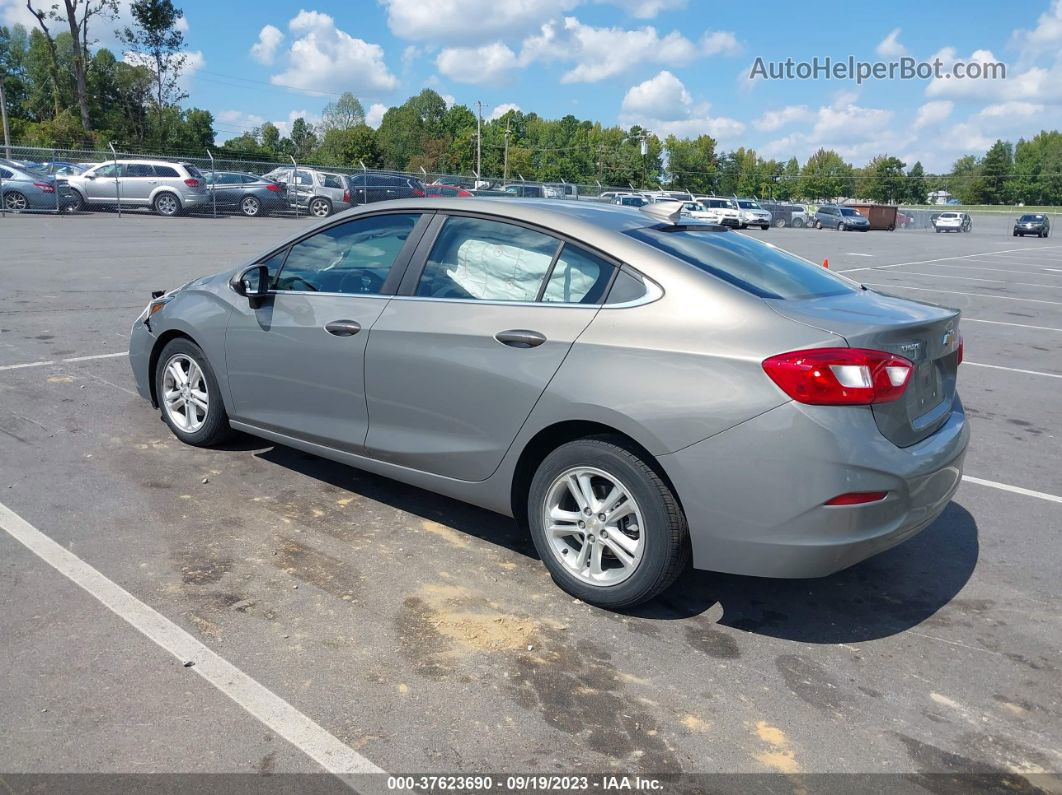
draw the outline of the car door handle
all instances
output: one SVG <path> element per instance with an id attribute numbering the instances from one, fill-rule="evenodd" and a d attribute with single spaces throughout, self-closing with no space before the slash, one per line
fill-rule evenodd
<path id="1" fill-rule="evenodd" d="M 326 324 L 324 328 L 327 332 L 336 336 L 343 337 L 353 336 L 361 330 L 361 326 L 358 322 L 351 320 L 337 320 Z"/>
<path id="2" fill-rule="evenodd" d="M 514 329 L 496 333 L 495 337 L 500 343 L 516 348 L 531 348 L 539 346 L 546 341 L 546 337 L 540 333 L 530 330 Z"/>

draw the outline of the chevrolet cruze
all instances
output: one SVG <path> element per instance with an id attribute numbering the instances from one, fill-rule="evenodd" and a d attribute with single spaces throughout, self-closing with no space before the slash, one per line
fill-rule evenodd
<path id="1" fill-rule="evenodd" d="M 743 233 L 682 219 L 680 202 L 635 209 L 575 202 L 432 198 L 380 203 L 351 210 L 286 240 L 237 267 L 156 296 L 132 326 L 130 357 L 140 394 L 156 406 L 177 438 L 192 445 L 214 445 L 235 429 L 514 516 L 529 529 L 542 560 L 560 587 L 588 602 L 615 608 L 634 605 L 664 590 L 691 559 L 696 568 L 773 578 L 828 575 L 907 539 L 934 521 L 958 488 L 969 431 L 955 385 L 962 350 L 957 311 L 880 294 Z"/>

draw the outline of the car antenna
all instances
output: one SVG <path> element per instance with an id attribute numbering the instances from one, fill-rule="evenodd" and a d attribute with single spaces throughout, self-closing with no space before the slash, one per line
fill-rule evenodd
<path id="1" fill-rule="evenodd" d="M 682 209 L 682 202 L 676 201 L 663 201 L 640 206 L 640 211 L 656 219 L 664 221 L 671 226 L 678 226 L 680 220 Z"/>

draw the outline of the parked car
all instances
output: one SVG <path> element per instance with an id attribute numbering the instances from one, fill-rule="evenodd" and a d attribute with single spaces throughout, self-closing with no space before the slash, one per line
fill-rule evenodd
<path id="1" fill-rule="evenodd" d="M 527 183 L 515 183 L 505 185 L 501 188 L 503 192 L 515 197 L 526 198 L 557 198 L 554 192 L 547 186 L 541 184 Z"/>
<path id="2" fill-rule="evenodd" d="M 69 188 L 52 176 L 16 165 L 14 161 L 0 159 L 0 202 L 7 211 L 58 210 L 67 210 L 76 205 L 76 198 Z"/>
<path id="3" fill-rule="evenodd" d="M 740 213 L 740 227 L 745 228 L 752 226 L 758 226 L 763 230 L 769 229 L 772 219 L 771 213 L 763 209 L 756 200 L 739 198 L 735 200 L 738 206 Z"/>
<path id="4" fill-rule="evenodd" d="M 784 202 L 761 202 L 760 207 L 771 214 L 771 222 L 774 227 L 782 228 L 788 226 L 796 228 L 802 228 L 808 225 L 810 217 L 806 206 Z"/>
<path id="5" fill-rule="evenodd" d="M 611 204 L 629 207 L 639 207 L 644 206 L 650 203 L 642 194 L 617 194 L 611 202 Z"/>
<path id="6" fill-rule="evenodd" d="M 278 183 L 257 175 L 239 172 L 207 172 L 203 173 L 210 199 L 204 209 L 213 207 L 215 201 L 218 208 L 227 211 L 238 211 L 244 215 L 251 217 L 267 215 L 272 212 L 287 210 L 288 204 L 285 187 Z"/>
<path id="7" fill-rule="evenodd" d="M 835 229 L 839 231 L 869 231 L 870 224 L 867 218 L 851 207 L 830 204 L 820 205 L 815 214 L 815 227 L 819 229 L 826 228 Z"/>
<path id="8" fill-rule="evenodd" d="M 934 229 L 937 233 L 950 231 L 963 232 L 967 232 L 971 231 L 972 225 L 972 221 L 969 215 L 963 212 L 943 212 L 936 216 L 933 222 Z"/>
<path id="9" fill-rule="evenodd" d="M 462 188 L 443 184 L 433 183 L 424 186 L 425 196 L 433 198 L 472 198 L 476 195 Z"/>
<path id="10" fill-rule="evenodd" d="M 1048 216 L 1044 214 L 1025 214 L 1016 219 L 1013 229 L 1013 236 L 1024 236 L 1028 234 L 1034 234 L 1038 237 L 1047 238 L 1050 233 L 1050 220 Z"/>
<path id="11" fill-rule="evenodd" d="M 280 167 L 265 174 L 263 178 L 276 182 L 284 188 L 287 201 L 289 207 L 304 210 L 315 217 L 324 218 L 336 213 L 350 208 L 354 203 L 346 179 L 346 175 L 304 167 Z"/>
<path id="12" fill-rule="evenodd" d="M 884 295 L 761 241 L 716 226 L 670 226 L 665 216 L 594 204 L 421 198 L 361 209 L 296 233 L 232 269 L 187 283 L 152 300 L 131 327 L 130 360 L 139 395 L 156 405 L 177 439 L 199 447 L 220 443 L 233 428 L 522 519 L 554 581 L 581 600 L 613 608 L 635 605 L 664 590 L 683 568 L 691 551 L 694 567 L 748 575 L 803 577 L 827 575 L 911 537 L 939 516 L 959 485 L 969 432 L 955 382 L 962 355 L 958 311 Z"/>
<path id="13" fill-rule="evenodd" d="M 734 200 L 725 197 L 705 196 L 698 196 L 694 198 L 708 210 L 718 210 L 721 217 L 721 223 L 726 226 L 737 228 L 741 226 L 740 215 L 740 210 Z"/>
<path id="14" fill-rule="evenodd" d="M 693 201 L 687 201 L 682 203 L 682 216 L 695 220 L 713 224 L 722 224 L 722 215 L 720 209 L 716 208 L 711 209 L 707 208 L 699 202 Z"/>
<path id="15" fill-rule="evenodd" d="M 434 184 L 443 185 L 460 188 L 467 190 L 471 190 L 476 187 L 475 180 L 461 177 L 443 175 L 434 180 Z"/>
<path id="16" fill-rule="evenodd" d="M 199 209 L 209 200 L 203 174 L 191 163 L 141 159 L 128 159 L 104 162 L 76 175 L 68 175 L 65 179 L 74 192 L 77 209 L 103 205 L 115 205 L 150 208 L 160 215 L 173 216 L 189 209 Z"/>
<path id="17" fill-rule="evenodd" d="M 47 162 L 41 163 L 39 170 L 47 174 L 59 177 L 66 177 L 83 173 L 86 169 L 84 166 L 74 163 L 58 161 Z"/>
<path id="18" fill-rule="evenodd" d="M 345 180 L 351 195 L 351 200 L 355 205 L 393 199 L 422 197 L 426 195 L 426 187 L 423 182 L 415 177 L 398 173 L 378 172 L 364 172 L 346 176 Z"/>

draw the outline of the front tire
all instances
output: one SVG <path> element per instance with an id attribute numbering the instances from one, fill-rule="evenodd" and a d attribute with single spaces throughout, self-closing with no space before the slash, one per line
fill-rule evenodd
<path id="1" fill-rule="evenodd" d="M 178 197 L 172 193 L 166 192 L 158 194 L 152 202 L 152 207 L 157 214 L 168 217 L 173 217 L 180 213 L 181 209 L 181 203 Z"/>
<path id="2" fill-rule="evenodd" d="M 7 211 L 20 212 L 28 209 L 28 201 L 24 194 L 18 191 L 9 191 L 3 195 L 4 206 Z"/>
<path id="3" fill-rule="evenodd" d="M 532 481 L 528 497 L 528 519 L 535 547 L 558 587 L 586 602 L 610 609 L 629 607 L 647 601 L 666 589 L 684 568 L 689 555 L 688 530 L 684 514 L 670 488 L 654 470 L 620 438 L 599 435 L 573 441 L 558 447 L 541 462 Z"/>
<path id="4" fill-rule="evenodd" d="M 221 443 L 232 434 L 215 375 L 205 355 L 198 345 L 186 338 L 178 338 L 168 342 L 159 356 L 154 376 L 157 398 L 163 420 L 180 441 L 193 446 L 205 447 Z"/>
<path id="5" fill-rule="evenodd" d="M 838 230 L 837 231 L 841 232 L 846 231 L 846 226 L 843 222 L 839 222 L 836 228 Z"/>

